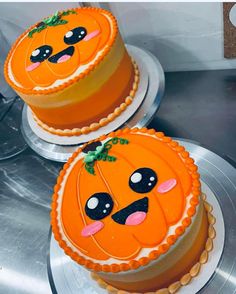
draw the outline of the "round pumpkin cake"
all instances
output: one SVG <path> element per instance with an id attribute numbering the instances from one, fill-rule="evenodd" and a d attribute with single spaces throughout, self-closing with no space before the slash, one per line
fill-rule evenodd
<path id="1" fill-rule="evenodd" d="M 197 275 L 202 264 L 207 261 L 208 252 L 212 249 L 212 239 L 215 235 L 213 226 L 214 218 L 209 211 L 209 206 L 202 197 L 198 169 L 188 152 L 176 142 L 153 129 L 130 129 L 118 130 L 89 143 L 78 149 L 64 166 L 58 178 L 54 191 L 51 216 L 52 229 L 55 237 L 59 244 L 72 259 L 92 272 L 94 277 L 114 293 L 121 291 L 144 293 L 160 289 L 169 289 L 169 291 L 159 293 L 173 293 L 182 285 L 189 283 L 192 278 Z"/>
<path id="2" fill-rule="evenodd" d="M 7 81 L 25 102 L 29 105 L 38 124 L 49 132 L 60 135 L 76 135 L 85 134 L 107 124 L 118 116 L 132 101 L 138 86 L 139 74 L 137 66 L 128 53 L 118 30 L 116 19 L 110 12 L 97 8 L 79 8 L 58 12 L 34 25 L 21 35 L 12 47 L 5 62 L 4 74 Z"/>

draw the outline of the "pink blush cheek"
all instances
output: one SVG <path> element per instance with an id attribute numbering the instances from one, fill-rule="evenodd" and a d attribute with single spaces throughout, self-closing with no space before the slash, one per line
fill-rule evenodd
<path id="1" fill-rule="evenodd" d="M 29 71 L 27 72 L 32 71 L 37 68 L 40 64 L 40 62 L 35 62 L 37 63 L 33 63 L 27 67 L 26 66 L 26 71 Z"/>
<path id="2" fill-rule="evenodd" d="M 101 221 L 97 221 L 93 223 L 84 227 L 81 232 L 81 234 L 83 237 L 87 237 L 95 234 L 99 231 L 104 227 L 104 225 Z"/>
<path id="3" fill-rule="evenodd" d="M 82 40 L 87 41 L 88 41 L 93 38 L 100 34 L 100 30 L 96 30 L 94 31 L 89 34 Z"/>
<path id="4" fill-rule="evenodd" d="M 157 192 L 161 193 L 165 193 L 171 190 L 175 187 L 177 183 L 176 179 L 170 179 L 160 184 L 157 189 Z"/>

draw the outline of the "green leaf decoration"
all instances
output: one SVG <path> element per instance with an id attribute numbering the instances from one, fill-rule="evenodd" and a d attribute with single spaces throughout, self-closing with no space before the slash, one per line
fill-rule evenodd
<path id="1" fill-rule="evenodd" d="M 95 151 L 88 151 L 88 152 L 84 158 L 85 168 L 90 174 L 95 175 L 94 164 L 95 166 L 95 161 L 100 161 L 100 160 L 112 162 L 116 161 L 117 158 L 108 154 L 109 150 L 111 149 L 113 145 L 118 144 L 118 143 L 122 145 L 127 144 L 130 142 L 126 139 L 115 137 L 109 140 L 101 146 L 97 146 Z"/>
<path id="2" fill-rule="evenodd" d="M 41 22 L 34 28 L 28 33 L 28 37 L 30 38 L 34 37 L 33 36 L 36 32 L 39 33 L 46 28 L 52 26 L 63 25 L 67 23 L 68 23 L 68 21 L 64 19 L 62 19 L 62 16 L 66 16 L 70 14 L 77 14 L 77 12 L 73 10 L 67 10 L 69 11 L 65 11 L 60 14 L 58 11 L 52 16 L 45 19 Z"/>

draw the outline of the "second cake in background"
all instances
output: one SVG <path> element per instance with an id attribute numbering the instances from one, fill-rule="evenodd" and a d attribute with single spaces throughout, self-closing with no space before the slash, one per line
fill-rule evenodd
<path id="1" fill-rule="evenodd" d="M 34 25 L 21 35 L 12 47 L 5 64 L 5 76 L 7 81 L 19 95 L 30 107 L 38 124 L 48 131 L 60 135 L 79 135 L 93 131 L 115 119 L 132 101 L 138 86 L 139 75 L 137 66 L 128 54 L 118 30 L 117 23 L 113 15 L 106 10 L 95 8 L 78 8 L 59 12 Z"/>

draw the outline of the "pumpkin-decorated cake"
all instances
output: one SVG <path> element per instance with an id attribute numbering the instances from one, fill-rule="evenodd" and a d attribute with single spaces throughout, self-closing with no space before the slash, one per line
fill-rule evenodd
<path id="1" fill-rule="evenodd" d="M 210 205 L 202 198 L 198 169 L 188 152 L 176 142 L 153 129 L 120 129 L 85 145 L 73 154 L 60 173 L 54 191 L 51 218 L 53 233 L 59 244 L 72 259 L 92 272 L 92 276 L 104 287 L 113 293 L 125 293 L 129 292 L 142 293 L 159 290 L 166 291 L 157 293 L 173 293 L 186 284 L 200 271 L 201 265 L 207 261 L 208 253 L 212 248 L 212 240 L 215 235 L 213 225 L 215 220 L 210 211 Z"/>
<path id="2" fill-rule="evenodd" d="M 78 8 L 70 10 L 58 12 L 34 25 L 21 35 L 12 47 L 5 63 L 5 77 L 7 81 L 25 102 L 29 105 L 38 124 L 49 132 L 60 135 L 76 135 L 85 134 L 107 124 L 116 118 L 132 101 L 138 86 L 139 74 L 137 66 L 128 54 L 118 30 L 117 23 L 113 15 L 108 11 L 97 8 Z"/>

